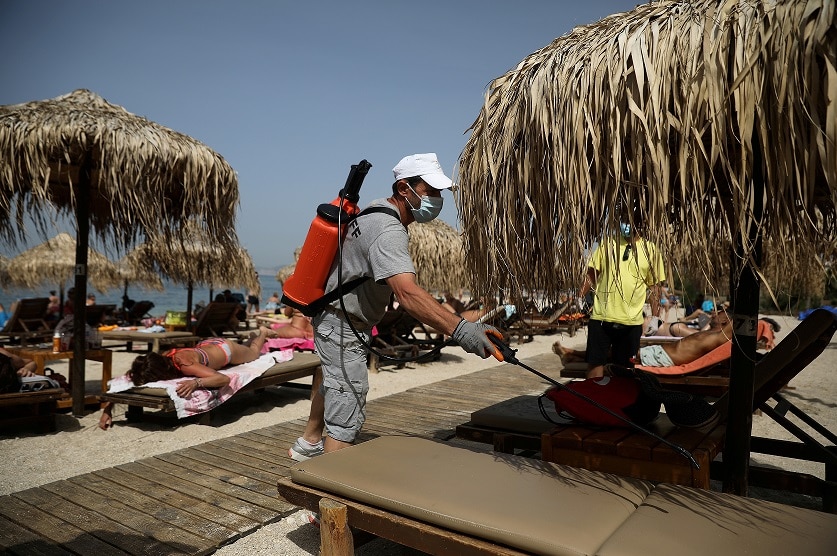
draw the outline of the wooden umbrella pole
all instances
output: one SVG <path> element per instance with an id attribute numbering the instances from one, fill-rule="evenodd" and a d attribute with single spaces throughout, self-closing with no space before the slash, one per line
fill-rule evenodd
<path id="1" fill-rule="evenodd" d="M 85 399 L 85 363 L 86 337 L 86 306 L 88 247 L 89 236 L 90 170 L 90 156 L 89 152 L 84 155 L 80 166 L 79 181 L 76 193 L 77 198 L 76 207 L 77 234 L 75 276 L 73 307 L 73 328 L 74 332 L 73 363 L 71 370 L 72 413 L 77 416 L 84 415 Z"/>
<path id="2" fill-rule="evenodd" d="M 746 250 L 740 235 L 735 239 L 739 253 L 735 253 L 735 246 L 731 251 L 730 278 L 730 289 L 732 300 L 734 327 L 729 388 L 729 406 L 727 434 L 724 450 L 724 468 L 723 491 L 743 496 L 748 495 L 748 476 L 750 455 L 759 305 L 760 283 L 752 265 L 761 267 L 762 241 L 761 225 L 764 207 L 764 180 L 762 151 L 758 137 L 753 136 L 752 219 L 748 231 L 748 240 L 752 246 L 749 259 L 744 257 Z"/>

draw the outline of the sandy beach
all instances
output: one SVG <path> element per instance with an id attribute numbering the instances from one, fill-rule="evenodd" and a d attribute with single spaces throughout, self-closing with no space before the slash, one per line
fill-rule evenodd
<path id="1" fill-rule="evenodd" d="M 0 494 L 7 494 L 59 480 L 283 422 L 307 416 L 309 404 L 305 390 L 276 387 L 261 397 L 243 396 L 241 400 L 232 399 L 219 409 L 211 425 L 146 422 L 128 425 L 124 417 L 126 406 L 118 406 L 114 412 L 114 429 L 101 431 L 97 426 L 100 411 L 78 418 L 63 413 L 58 419 L 58 431 L 51 434 L 26 433 L 16 437 L 0 435 L 0 449 L 4 455 L 0 463 Z M 370 400 L 418 386 L 477 371 L 499 363 L 464 354 L 458 347 L 447 347 L 439 361 L 425 364 L 412 364 L 400 370 L 387 365 L 378 374 L 370 374 Z M 791 382 L 784 395 L 832 431 L 837 430 L 837 413 L 834 408 L 837 391 L 837 340 L 833 340 L 824 353 Z M 218 550 L 216 554 L 228 556 L 261 553 L 292 555 L 318 554 L 319 530 L 307 524 L 304 512 L 300 511 Z M 551 352 L 552 343 L 557 340 L 568 347 L 585 348 L 587 332 L 583 330 L 571 338 L 562 334 L 538 335 L 533 342 L 514 346 L 522 358 Z M 824 464 L 754 455 L 753 461 L 824 478 Z M 793 436 L 766 416 L 758 413 L 753 417 L 753 433 L 762 436 L 792 440 Z M 413 554 L 417 553 L 383 540 L 376 540 L 358 550 L 358 554 Z M 136 355 L 119 349 L 113 356 L 114 377 L 123 374 Z M 92 390 L 101 378 L 101 364 L 88 361 L 87 368 L 88 389 Z M 793 317 L 775 317 L 782 326 L 776 341 L 780 340 L 800 322 Z M 69 376 L 67 361 L 49 363 L 56 371 Z M 527 372 L 519 367 L 509 372 Z"/>

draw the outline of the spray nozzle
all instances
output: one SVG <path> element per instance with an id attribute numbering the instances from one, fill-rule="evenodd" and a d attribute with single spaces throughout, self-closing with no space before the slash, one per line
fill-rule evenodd
<path id="1" fill-rule="evenodd" d="M 339 196 L 352 203 L 357 203 L 359 200 L 359 192 L 365 177 L 372 165 L 365 158 L 357 164 L 352 166 L 343 189 L 341 189 Z"/>

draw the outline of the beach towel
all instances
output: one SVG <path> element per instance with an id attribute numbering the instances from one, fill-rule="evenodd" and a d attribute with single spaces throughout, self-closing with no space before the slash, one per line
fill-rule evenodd
<path id="1" fill-rule="evenodd" d="M 265 341 L 261 351 L 263 354 L 278 350 L 282 351 L 287 350 L 291 351 L 295 349 L 300 351 L 307 350 L 313 351 L 315 348 L 314 341 L 310 339 L 300 338 L 270 338 Z"/>
<path id="2" fill-rule="evenodd" d="M 192 376 L 148 383 L 140 386 L 147 388 L 163 388 L 174 402 L 178 418 L 184 418 L 209 411 L 220 405 L 231 397 L 237 392 L 276 364 L 293 360 L 293 350 L 287 350 L 265 354 L 255 361 L 223 369 L 220 372 L 230 377 L 230 384 L 220 389 L 198 389 L 188 399 L 180 398 L 176 393 L 176 385 L 183 380 L 192 380 Z M 136 387 L 127 376 L 123 375 L 110 380 L 108 393 L 114 393 L 126 391 Z"/>

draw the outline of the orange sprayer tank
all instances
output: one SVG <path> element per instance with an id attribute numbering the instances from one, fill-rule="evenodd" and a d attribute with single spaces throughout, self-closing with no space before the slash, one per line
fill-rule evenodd
<path id="1" fill-rule="evenodd" d="M 283 284 L 283 303 L 302 310 L 324 295 L 329 272 L 336 256 L 339 242 L 343 240 L 348 220 L 359 212 L 358 204 L 360 187 L 371 165 L 364 159 L 358 164 L 352 166 L 346 183 L 339 196 L 329 204 L 318 205 L 317 214 L 311 224 L 293 273 Z M 338 228 L 338 216 L 340 224 Z"/>

